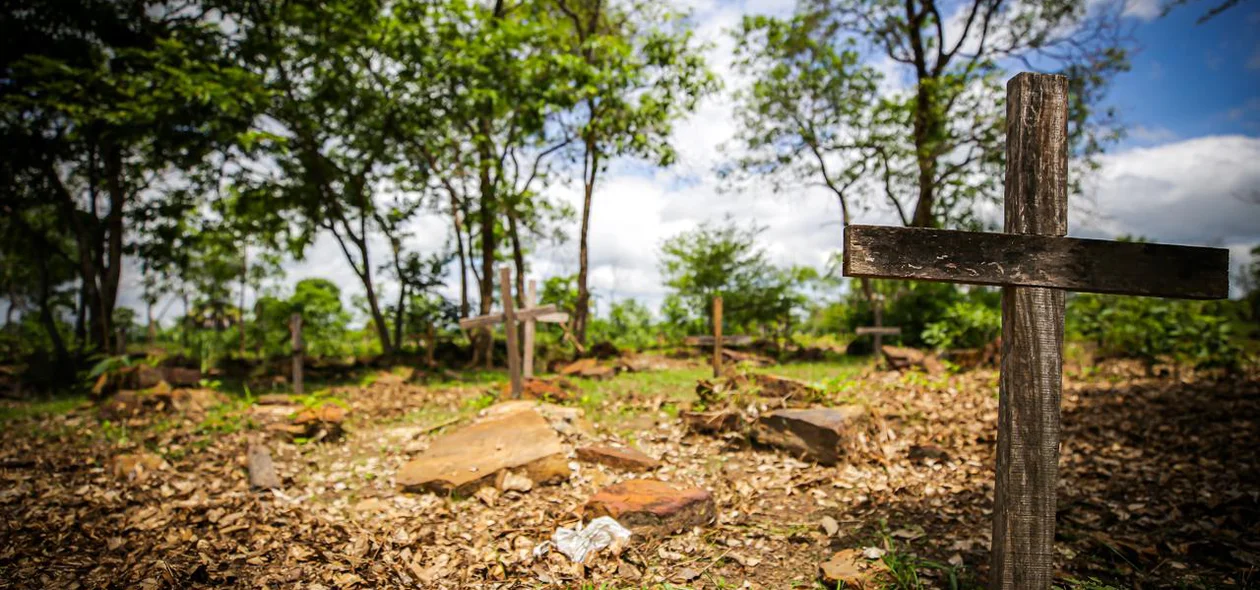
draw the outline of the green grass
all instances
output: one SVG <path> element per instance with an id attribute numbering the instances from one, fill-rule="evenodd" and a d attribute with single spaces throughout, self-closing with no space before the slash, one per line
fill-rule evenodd
<path id="1" fill-rule="evenodd" d="M 86 400 L 85 395 L 73 395 L 42 401 L 7 403 L 0 406 L 0 423 L 29 418 L 38 418 L 51 415 L 65 414 L 82 405 Z"/>

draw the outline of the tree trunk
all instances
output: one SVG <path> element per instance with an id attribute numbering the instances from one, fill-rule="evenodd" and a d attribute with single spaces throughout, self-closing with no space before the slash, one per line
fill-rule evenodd
<path id="1" fill-rule="evenodd" d="M 574 336 L 579 343 L 585 345 L 586 328 L 589 315 L 590 292 L 588 286 L 589 267 L 588 256 L 588 240 L 593 191 L 599 165 L 598 152 L 592 140 L 588 139 L 586 143 L 586 151 L 587 157 L 584 163 L 589 165 L 589 169 L 584 171 L 584 197 L 579 242 L 579 258 L 578 293 L 574 313 Z"/>
<path id="2" fill-rule="evenodd" d="M 511 242 L 515 269 L 515 282 L 516 291 L 515 300 L 518 308 L 524 308 L 525 278 L 525 266 L 522 247 L 518 231 L 518 226 L 515 205 L 509 205 L 506 209 L 508 221 L 509 237 Z"/>
<path id="3" fill-rule="evenodd" d="M 455 235 L 457 242 L 457 251 L 459 262 L 460 274 L 460 318 L 468 317 L 470 310 L 468 293 L 467 266 L 464 244 L 461 215 L 455 195 L 451 193 L 451 209 Z"/>
<path id="4" fill-rule="evenodd" d="M 495 188 L 490 169 L 491 161 L 494 157 L 488 143 L 491 131 L 488 115 L 482 117 L 479 122 L 480 132 L 484 139 L 478 142 L 477 148 L 479 157 L 479 186 L 481 197 L 480 211 L 482 272 L 480 279 L 480 315 L 488 315 L 492 309 L 495 255 L 496 246 L 495 237 L 495 215 L 496 201 Z M 481 347 L 486 368 L 490 368 L 492 360 L 493 339 L 489 330 L 483 329 Z"/>
<path id="5" fill-rule="evenodd" d="M 242 360 L 246 357 L 247 345 L 245 315 L 245 304 L 247 285 L 248 267 L 248 246 L 243 244 L 242 247 L 242 267 L 241 286 L 240 303 L 238 309 L 238 317 L 237 321 L 239 336 L 239 355 Z"/>
<path id="6" fill-rule="evenodd" d="M 40 318 L 52 342 L 57 365 L 61 369 L 67 369 L 71 366 L 68 350 L 56 324 L 50 303 L 50 279 L 48 272 L 46 254 L 39 254 L 37 260 L 39 268 L 39 292 Z"/>
<path id="7" fill-rule="evenodd" d="M 406 293 L 407 291 L 405 285 L 399 285 L 399 295 L 395 311 L 394 334 L 394 343 L 397 348 L 401 349 L 403 345 L 403 323 L 405 315 Z"/>

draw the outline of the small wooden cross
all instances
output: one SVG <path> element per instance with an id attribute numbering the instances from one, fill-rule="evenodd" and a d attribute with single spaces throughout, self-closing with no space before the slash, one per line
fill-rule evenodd
<path id="1" fill-rule="evenodd" d="M 568 318 L 567 314 L 558 311 L 554 305 L 533 306 L 536 285 L 531 281 L 524 308 L 519 310 L 515 310 L 511 294 L 511 276 L 509 267 L 500 267 L 501 296 L 504 312 L 465 319 L 459 322 L 461 329 L 467 330 L 500 323 L 504 323 L 507 340 L 507 356 L 512 398 L 519 398 L 522 391 L 521 353 L 517 340 L 517 322 L 523 322 L 525 326 L 525 377 L 532 377 L 534 325 L 536 321 L 547 322 L 565 322 Z"/>
<path id="2" fill-rule="evenodd" d="M 304 353 L 304 342 L 302 334 L 302 317 L 300 313 L 294 313 L 290 315 L 289 324 L 291 338 L 292 358 L 292 388 L 294 393 L 300 395 L 304 393 L 303 373 Z"/>
<path id="3" fill-rule="evenodd" d="M 1228 250 L 1221 249 L 1067 238 L 1068 79 L 1064 76 L 1021 73 L 1007 83 L 1007 161 L 1005 191 L 1005 234 L 894 227 L 850 226 L 845 235 L 844 276 L 927 280 L 1002 286 L 1002 349 L 991 580 L 993 589 L 1050 589 L 1054 574 L 1053 559 L 1065 300 L 1066 290 L 1187 298 L 1223 298 L 1228 296 Z"/>
<path id="4" fill-rule="evenodd" d="M 855 330 L 857 335 L 874 335 L 874 354 L 878 356 L 882 354 L 882 337 L 886 335 L 893 336 L 899 336 L 901 333 L 901 327 L 887 327 L 883 326 L 882 318 L 883 304 L 884 296 L 878 293 L 873 296 L 873 302 L 874 326 L 869 326 L 859 327 Z"/>
<path id="5" fill-rule="evenodd" d="M 722 358 L 722 349 L 725 344 L 736 345 L 746 345 L 752 342 L 751 336 L 745 335 L 739 335 L 724 337 L 722 333 L 722 297 L 718 296 L 713 299 L 713 335 L 688 336 L 684 340 L 684 344 L 690 346 L 698 346 L 713 345 L 713 355 L 712 364 L 715 378 L 721 376 Z"/>

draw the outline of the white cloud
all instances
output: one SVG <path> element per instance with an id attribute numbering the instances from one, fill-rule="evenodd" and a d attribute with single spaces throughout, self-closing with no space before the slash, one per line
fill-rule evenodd
<path id="1" fill-rule="evenodd" d="M 1168 142 L 1177 138 L 1177 135 L 1172 131 L 1164 127 L 1159 126 L 1149 127 L 1141 125 L 1137 125 L 1128 131 L 1129 137 L 1142 143 L 1155 144 Z"/>
<path id="2" fill-rule="evenodd" d="M 1123 15 L 1140 19 L 1144 21 L 1150 21 L 1159 17 L 1162 13 L 1162 8 L 1160 0 L 1127 0 L 1124 7 Z"/>

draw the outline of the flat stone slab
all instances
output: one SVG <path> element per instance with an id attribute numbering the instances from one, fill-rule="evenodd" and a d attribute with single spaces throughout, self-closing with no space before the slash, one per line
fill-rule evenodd
<path id="1" fill-rule="evenodd" d="M 758 394 L 763 397 L 781 398 L 785 403 L 794 404 L 803 404 L 816 403 L 823 398 L 822 390 L 804 381 L 775 375 L 761 374 L 752 374 L 751 379 L 758 388 Z"/>
<path id="2" fill-rule="evenodd" d="M 945 368 L 941 361 L 931 354 L 913 348 L 892 346 L 882 346 L 881 352 L 890 368 L 900 370 L 908 368 L 918 368 L 930 374 L 935 375 L 943 373 Z"/>
<path id="3" fill-rule="evenodd" d="M 715 516 L 715 505 L 711 494 L 706 490 L 697 487 L 679 488 L 661 481 L 648 479 L 627 480 L 604 488 L 586 503 L 584 510 L 586 516 L 593 519 L 602 516 L 610 516 L 637 534 L 649 536 L 662 536 L 709 523 Z"/>
<path id="4" fill-rule="evenodd" d="M 567 458 L 567 451 L 557 433 L 539 413 L 532 410 L 522 410 L 488 418 L 438 438 L 423 454 L 404 465 L 397 474 L 396 482 L 405 492 L 428 491 L 469 495 L 484 485 L 494 485 L 498 472 L 510 470 L 526 477 L 535 484 L 553 483 L 566 480 L 570 474 Z"/>
<path id="5" fill-rule="evenodd" d="M 761 416 L 752 428 L 752 439 L 758 443 L 781 449 L 824 465 L 835 464 L 845 455 L 849 437 L 853 434 L 853 425 L 865 417 L 867 411 L 861 406 L 848 405 L 828 408 L 786 409 L 773 411 Z"/>
<path id="6" fill-rule="evenodd" d="M 578 459 L 586 462 L 600 464 L 619 469 L 638 472 L 651 470 L 659 467 L 660 463 L 635 448 L 629 447 L 622 448 L 600 445 L 576 448 L 576 454 Z"/>

